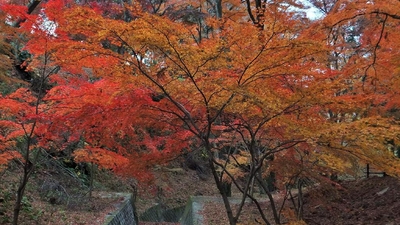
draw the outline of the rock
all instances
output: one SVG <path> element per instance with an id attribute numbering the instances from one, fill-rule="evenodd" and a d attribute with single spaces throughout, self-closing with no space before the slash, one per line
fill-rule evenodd
<path id="1" fill-rule="evenodd" d="M 381 196 L 382 195 L 389 190 L 389 187 L 386 188 L 378 192 L 377 191 L 377 195 Z"/>

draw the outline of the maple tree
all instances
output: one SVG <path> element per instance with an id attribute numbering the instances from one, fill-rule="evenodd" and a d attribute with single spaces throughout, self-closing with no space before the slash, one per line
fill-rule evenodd
<path id="1" fill-rule="evenodd" d="M 29 66 L 35 69 L 42 68 L 42 78 L 49 79 L 55 86 L 30 95 L 25 88 L 2 99 L 2 109 L 10 113 L 3 121 L 2 147 L 6 160 L 19 155 L 11 151 L 16 136 L 21 135 L 37 139 L 37 146 L 48 151 L 52 149 L 62 150 L 68 142 L 80 142 L 80 147 L 74 151 L 75 161 L 93 163 L 118 173 L 146 180 L 152 166 L 164 163 L 193 148 L 204 148 L 211 172 L 223 199 L 230 224 L 237 224 L 246 199 L 250 198 L 257 205 L 264 223 L 271 224 L 253 191 L 257 183 L 270 200 L 274 223 L 282 223 L 281 210 L 275 203 L 265 178 L 273 171 L 277 178 L 276 186 L 287 188 L 286 197 L 290 194 L 290 185 L 297 185 L 301 194 L 301 179 L 307 177 L 316 178 L 322 173 L 354 173 L 354 164 L 360 160 L 371 163 L 391 175 L 398 175 L 400 162 L 386 148 L 399 142 L 399 127 L 391 112 L 397 112 L 399 105 L 398 90 L 399 82 L 397 56 L 398 43 L 389 40 L 397 40 L 398 17 L 387 4 L 368 1 L 311 1 L 327 15 L 321 21 L 312 23 L 301 13 L 292 10 L 292 6 L 303 7 L 294 1 L 254 2 L 248 1 L 241 3 L 216 1 L 205 7 L 200 2 L 156 1 L 119 5 L 113 3 L 77 5 L 54 0 L 42 5 L 45 14 L 21 15 L 19 10 L 9 10 L 25 18 L 20 28 L 29 32 L 30 39 L 25 48 L 35 55 Z M 238 211 L 233 211 L 226 192 L 226 183 L 232 183 L 243 195 Z M 297 219 L 301 219 L 302 207 L 300 201 L 296 207 Z M 39 25 L 51 21 L 54 28 Z M 21 133 L 21 127 L 31 129 L 30 133 Z M 29 153 L 28 148 L 23 156 L 28 163 Z M 34 96 L 37 104 L 28 103 Z M 22 115 L 16 121 L 12 115 Z M 183 17 L 188 10 L 190 17 Z"/>
<path id="2" fill-rule="evenodd" d="M 36 18 L 32 13 L 40 1 L 33 1 L 28 7 L 19 5 L 12 6 L 7 4 L 1 5 L 2 10 L 10 14 L 4 14 L 5 18 L 3 22 L 15 29 L 7 27 L 3 30 L 7 38 L 4 40 L 5 45 L 9 45 L 10 52 L 7 52 L 9 60 L 7 62 L 9 66 L 2 76 L 7 78 L 2 80 L 9 83 L 14 82 L 20 83 L 26 87 L 20 88 L 14 92 L 0 97 L 0 120 L 2 131 L 0 148 L 1 166 L 5 165 L 12 160 L 16 160 L 22 168 L 22 172 L 16 194 L 12 224 L 17 225 L 19 216 L 22 206 L 22 200 L 24 196 L 25 190 L 30 178 L 34 171 L 40 154 L 43 149 L 37 143 L 38 137 L 36 133 L 39 130 L 49 122 L 45 114 L 46 108 L 42 103 L 43 98 L 48 88 L 47 83 L 48 77 L 54 73 L 58 67 L 51 65 L 48 61 L 48 57 L 45 52 L 39 57 L 42 59 L 41 63 L 32 64 L 32 68 L 28 66 L 29 57 L 18 59 L 21 50 L 19 46 L 22 39 L 35 37 L 32 27 L 18 30 L 14 27 L 19 27 L 24 21 Z M 18 73 L 22 73 L 22 75 L 29 75 L 29 77 L 20 77 L 32 83 L 28 89 L 25 81 L 20 81 L 9 74 L 12 67 Z M 28 71 L 33 72 L 33 67 L 36 69 L 33 79 Z M 39 25 L 42 21 L 38 20 L 35 28 L 42 29 Z"/>
<path id="3" fill-rule="evenodd" d="M 43 94 L 43 89 L 39 89 L 39 92 L 32 94 L 31 90 L 25 88 L 21 88 L 13 93 L 1 98 L 0 101 L 2 114 L 1 115 L 1 127 L 2 127 L 0 156 L 2 157 L 2 164 L 6 164 L 11 160 L 17 159 L 19 161 L 23 171 L 17 192 L 17 196 L 14 211 L 13 224 L 18 224 L 18 218 L 21 208 L 21 204 L 24 194 L 25 188 L 35 168 L 41 149 L 36 143 L 36 131 L 41 128 L 41 123 L 46 123 L 46 118 L 43 114 L 43 105 L 41 105 Z M 43 84 L 47 78 L 48 74 L 45 74 L 45 69 L 40 76 L 40 84 Z M 20 143 L 21 147 L 17 148 L 17 143 Z"/>
<path id="4" fill-rule="evenodd" d="M 191 142 L 185 140 L 184 132 L 165 131 L 171 137 L 177 136 L 173 141 L 166 143 L 157 139 L 157 135 L 164 135 L 146 129 L 150 124 L 141 127 L 137 120 L 133 126 L 129 120 L 115 121 L 116 115 L 120 116 L 132 114 L 136 114 L 137 108 L 132 108 L 127 104 L 132 102 L 144 102 L 142 98 L 146 92 L 136 92 L 126 97 L 120 95 L 118 90 L 112 89 L 110 85 L 113 81 L 95 83 L 91 88 L 91 82 L 87 82 L 87 86 L 82 85 L 85 79 L 76 82 L 77 87 L 72 84 L 73 79 L 68 80 L 68 85 L 62 85 L 62 77 L 49 77 L 61 68 L 52 61 L 49 49 L 46 45 L 26 45 L 25 49 L 36 55 L 29 62 L 24 62 L 27 69 L 35 73 L 30 90 L 26 89 L 20 89 L 16 92 L 1 99 L 2 121 L 2 157 L 1 166 L 5 165 L 9 161 L 15 159 L 21 160 L 23 171 L 21 182 L 18 189 L 14 212 L 13 224 L 17 224 L 22 199 L 26 185 L 35 168 L 37 159 L 42 150 L 52 152 L 64 149 L 69 143 L 80 142 L 84 139 L 84 144 L 74 152 L 76 162 L 85 162 L 94 163 L 118 173 L 123 166 L 132 175 L 141 180 L 147 180 L 149 173 L 143 173 L 155 163 L 159 164 L 177 155 L 169 149 L 160 153 L 159 149 L 168 148 L 178 143 L 183 147 Z M 20 33 L 29 37 L 37 43 L 45 43 L 55 37 L 53 24 L 49 19 L 54 11 L 64 4 L 59 2 L 53 2 L 46 5 L 46 17 L 42 14 L 30 14 L 26 7 L 18 7 L 7 5 L 3 7 L 9 14 L 11 18 L 21 22 Z M 82 99 L 82 89 L 74 96 L 72 90 L 82 88 L 91 89 L 98 98 L 98 106 L 90 92 L 86 93 L 87 98 Z M 138 137 L 133 143 L 144 151 L 131 151 L 133 135 Z M 23 142 L 26 147 L 13 151 L 17 141 Z M 106 95 L 112 102 L 108 107 L 102 104 Z M 58 87 L 53 89 L 48 94 L 49 82 L 53 84 L 58 83 Z M 92 115 L 94 120 L 80 123 L 80 119 L 86 119 Z M 107 124 L 102 110 L 108 111 Z M 69 89 L 69 102 L 63 95 Z M 96 119 L 105 122 L 96 127 Z M 114 129 L 107 129 L 110 125 L 116 122 Z M 59 99 L 64 99 L 63 105 L 57 104 Z M 104 89 L 105 95 L 97 95 L 99 90 L 101 93 Z M 115 106 L 120 108 L 111 110 L 107 108 Z M 148 129 L 156 129 L 155 125 Z M 128 151 L 122 151 L 125 146 Z M 53 93 L 58 93 L 55 98 Z M 122 109 L 121 104 L 126 104 Z M 77 111 L 79 106 L 82 111 Z M 97 112 L 93 110 L 97 108 Z"/>
<path id="5" fill-rule="evenodd" d="M 337 1 L 332 1 L 335 2 L 327 16 L 322 22 L 325 29 L 320 29 L 325 33 L 328 46 L 332 49 L 327 61 L 328 66 L 325 70 L 332 74 L 330 85 L 323 92 L 328 96 L 335 96 L 320 104 L 325 106 L 324 110 L 330 123 L 328 129 L 322 129 L 325 133 L 324 138 L 320 140 L 323 146 L 335 148 L 337 152 L 349 151 L 365 161 L 373 164 L 383 171 L 390 171 L 391 175 L 397 176 L 398 172 L 397 159 L 387 152 L 381 152 L 389 148 L 390 152 L 395 150 L 398 143 L 398 116 L 396 117 L 398 110 L 398 84 L 399 79 L 397 62 L 398 48 L 396 41 L 397 33 L 395 29 L 399 25 L 397 17 L 391 8 L 399 2 Z M 331 141 L 327 141 L 327 135 Z"/>
<path id="6" fill-rule="evenodd" d="M 200 40 L 193 38 L 190 26 L 173 22 L 166 19 L 132 10 L 137 13 L 138 20 L 126 23 L 105 18 L 94 10 L 82 7 L 77 7 L 70 10 L 65 10 L 62 18 L 57 20 L 59 24 L 58 35 L 51 43 L 52 52 L 54 59 L 64 59 L 58 62 L 64 69 L 79 73 L 86 73 L 82 68 L 90 68 L 93 75 L 102 76 L 102 80 L 94 83 L 91 87 L 102 83 L 110 85 L 112 81 L 117 82 L 119 90 L 109 94 L 103 89 L 96 95 L 104 102 L 105 96 L 119 97 L 123 96 L 141 108 L 152 109 L 154 119 L 163 126 L 161 130 L 165 130 L 166 124 L 180 130 L 188 130 L 200 139 L 208 154 L 210 167 L 219 189 L 222 190 L 223 174 L 236 178 L 213 157 L 213 152 L 219 149 L 213 145 L 226 142 L 220 138 L 215 138 L 214 133 L 221 127 L 233 128 L 232 133 L 243 137 L 234 144 L 244 143 L 252 158 L 252 167 L 250 172 L 249 181 L 257 175 L 260 179 L 263 162 L 267 157 L 284 150 L 304 141 L 299 133 L 297 137 L 283 135 L 300 120 L 289 119 L 291 114 L 303 107 L 303 100 L 307 99 L 305 84 L 296 84 L 305 74 L 298 72 L 298 68 L 309 55 L 321 51 L 311 40 L 293 39 L 293 35 L 300 32 L 300 27 L 291 28 L 290 21 L 276 19 L 275 24 L 265 35 L 259 33 L 259 28 L 252 26 L 245 26 L 239 22 L 209 20 L 219 27 L 225 26 L 230 28 L 220 30 L 219 37 Z M 76 109 L 69 104 L 81 104 L 86 102 L 85 98 L 68 103 L 76 98 L 65 98 L 64 92 L 71 93 L 64 85 L 51 90 L 47 99 L 52 106 L 52 93 L 62 96 L 56 100 L 54 110 L 58 107 Z M 142 114 L 137 111 L 128 111 L 128 107 L 123 107 L 117 118 L 124 118 L 123 113 L 128 113 L 120 126 L 129 125 L 125 120 L 133 120 L 137 123 Z M 129 99 L 129 93 L 133 91 L 127 84 L 121 86 L 121 81 L 132 84 L 142 92 L 141 99 L 143 103 Z M 101 139 L 91 143 L 92 136 L 84 136 L 88 144 L 104 146 L 109 135 L 96 129 Z M 94 107 L 95 99 L 85 88 L 80 88 L 79 94 L 87 97 L 91 105 L 84 106 L 84 110 L 96 111 Z M 231 223 L 237 223 L 240 213 L 233 215 L 226 194 L 222 193 Z M 98 44 L 106 40 L 125 50 L 119 51 L 105 48 Z M 112 110 L 106 110 L 110 113 L 98 114 L 105 122 L 108 115 L 114 118 Z M 256 82 L 261 81 L 270 89 L 260 89 Z M 169 133 L 165 146 L 174 146 L 167 143 L 175 139 Z M 117 130 L 107 129 L 112 134 L 118 134 L 120 127 L 111 127 Z M 243 191 L 244 196 L 242 204 L 247 196 L 248 184 Z M 264 154 L 256 153 L 259 147 L 266 149 Z M 71 116 L 67 109 L 58 112 Z M 66 40 L 61 36 L 64 32 L 69 35 Z M 282 125 L 286 119 L 294 123 Z M 66 54 L 70 56 L 68 61 L 62 56 Z M 273 133 L 277 130 L 283 130 L 279 135 Z M 279 216 L 275 212 L 275 220 L 279 222 Z M 108 67 L 107 74 L 101 69 Z M 181 151 L 176 145 L 174 151 Z M 218 172 L 216 167 L 221 167 L 222 171 Z M 80 37 L 78 40 L 68 37 Z M 287 54 L 289 48 L 293 54 Z M 92 124 L 97 120 L 87 121 Z M 66 20 L 74 17 L 74 21 Z M 268 223 L 267 217 L 263 219 Z M 86 129 L 91 126 L 85 125 Z"/>

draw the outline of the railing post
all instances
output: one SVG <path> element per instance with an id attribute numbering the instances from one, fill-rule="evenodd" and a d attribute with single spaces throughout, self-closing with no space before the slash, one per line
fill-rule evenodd
<path id="1" fill-rule="evenodd" d="M 367 164 L 366 167 L 366 175 L 368 179 L 369 177 L 370 171 L 369 164 Z"/>

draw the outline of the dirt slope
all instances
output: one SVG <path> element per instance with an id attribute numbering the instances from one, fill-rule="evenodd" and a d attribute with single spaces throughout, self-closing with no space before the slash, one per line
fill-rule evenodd
<path id="1" fill-rule="evenodd" d="M 395 225 L 400 224 L 400 180 L 390 177 L 371 177 L 373 178 L 364 179 L 357 181 L 347 182 L 341 183 L 341 189 L 335 190 L 326 186 L 320 187 L 306 195 L 305 210 L 305 221 L 310 225 L 341 224 L 356 225 L 360 224 L 389 225 Z"/>

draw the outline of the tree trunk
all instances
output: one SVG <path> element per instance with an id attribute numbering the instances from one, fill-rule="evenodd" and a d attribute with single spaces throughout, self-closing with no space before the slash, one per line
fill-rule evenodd
<path id="1" fill-rule="evenodd" d="M 223 200 L 224 206 L 225 207 L 229 222 L 230 225 L 236 225 L 237 222 L 233 214 L 228 197 L 224 190 L 224 186 L 222 181 L 219 177 L 213 161 L 214 154 L 212 152 L 210 144 L 205 140 L 203 140 L 203 142 L 208 153 L 209 159 L 209 166 L 213 175 L 215 183 L 216 183 L 218 189 Z"/>
<path id="2" fill-rule="evenodd" d="M 31 132 L 27 138 L 26 149 L 26 151 L 24 155 L 24 162 L 23 175 L 18 188 L 17 193 L 17 198 L 14 207 L 13 221 L 12 225 L 17 225 L 18 223 L 19 214 L 21 210 L 21 205 L 25 190 L 27 184 L 29 180 L 29 178 L 33 171 L 34 167 L 34 163 L 36 163 L 36 158 L 33 164 L 30 160 L 30 153 L 31 137 L 35 128 L 36 123 L 35 122 L 33 126 Z"/>
<path id="3" fill-rule="evenodd" d="M 215 4 L 216 16 L 219 20 L 220 19 L 222 18 L 222 0 L 215 0 Z"/>
<path id="4" fill-rule="evenodd" d="M 24 195 L 26 185 L 29 179 L 29 170 L 25 170 L 26 166 L 25 165 L 24 172 L 24 173 L 21 181 L 17 191 L 17 197 L 14 208 L 13 221 L 12 225 L 18 225 L 18 222 L 19 214 L 21 210 L 21 205 L 22 199 Z"/>
<path id="5" fill-rule="evenodd" d="M 93 199 L 92 198 L 93 187 L 94 175 L 94 163 L 91 163 L 90 168 L 90 177 L 89 192 L 89 200 Z"/>
<path id="6" fill-rule="evenodd" d="M 303 199 L 303 194 L 302 189 L 303 185 L 303 181 L 299 180 L 298 183 L 298 207 L 297 218 L 298 220 L 302 220 L 303 218 L 303 204 L 304 206 Z"/>
<path id="7" fill-rule="evenodd" d="M 267 182 L 263 179 L 262 180 L 261 170 L 257 171 L 255 177 L 259 183 L 259 184 L 264 190 L 266 194 L 270 201 L 270 204 L 274 219 L 275 223 L 277 224 L 281 224 L 280 219 L 280 217 L 277 210 L 275 202 L 270 190 L 269 190 Z"/>

